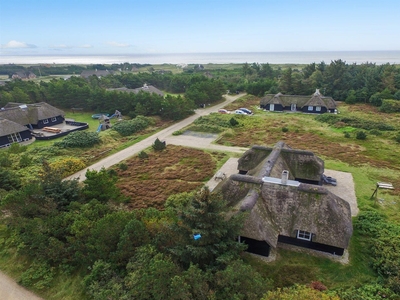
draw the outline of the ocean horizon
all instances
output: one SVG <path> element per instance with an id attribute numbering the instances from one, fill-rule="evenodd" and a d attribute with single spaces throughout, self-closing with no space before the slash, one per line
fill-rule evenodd
<path id="1" fill-rule="evenodd" d="M 136 63 L 141 64 L 174 64 L 178 65 L 185 64 L 232 64 L 253 63 L 286 64 L 307 64 L 324 62 L 328 64 L 332 61 L 340 59 L 349 64 L 353 64 L 374 63 L 379 65 L 384 64 L 400 64 L 400 51 L 300 51 L 298 52 L 247 52 L 191 53 L 142 54 L 135 54 L 81 55 L 77 54 L 67 55 L 60 54 L 56 55 L 0 55 L 0 64 L 102 64 Z"/>

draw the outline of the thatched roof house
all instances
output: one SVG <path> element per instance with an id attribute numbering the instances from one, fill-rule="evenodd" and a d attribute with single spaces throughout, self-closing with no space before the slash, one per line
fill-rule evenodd
<path id="1" fill-rule="evenodd" d="M 124 92 L 133 93 L 137 94 L 142 91 L 145 92 L 150 93 L 154 93 L 159 95 L 163 97 L 164 95 L 164 93 L 162 91 L 151 85 L 144 84 L 143 87 L 138 88 L 134 89 L 129 89 L 125 87 L 119 88 L 112 88 L 107 90 L 113 91 L 117 91 Z"/>
<path id="2" fill-rule="evenodd" d="M 95 69 L 97 70 L 85 70 L 81 72 L 81 77 L 88 78 L 94 75 L 100 78 L 103 77 L 110 75 L 113 75 L 114 73 L 113 71 L 105 70 L 99 70 Z"/>
<path id="3" fill-rule="evenodd" d="M 317 88 L 315 93 L 311 96 L 293 95 L 283 95 L 282 93 L 274 94 L 268 94 L 260 100 L 260 107 L 267 110 L 272 111 L 300 111 L 308 113 L 322 113 L 329 112 L 334 113 L 336 109 L 336 102 L 330 97 L 326 97 L 321 94 Z"/>
<path id="4" fill-rule="evenodd" d="M 7 147 L 11 145 L 12 143 L 17 142 L 27 141 L 32 139 L 32 136 L 30 130 L 26 127 L 17 123 L 0 117 L 0 148 Z"/>
<path id="5" fill-rule="evenodd" d="M 0 110 L 0 117 L 17 123 L 24 126 L 27 126 L 32 129 L 37 128 L 41 128 L 50 126 L 62 123 L 64 120 L 65 112 L 44 102 L 37 103 L 33 104 L 29 104 L 15 103 L 9 102 L 4 108 Z"/>
<path id="6" fill-rule="evenodd" d="M 250 246 L 248 251 L 267 256 L 271 247 L 276 248 L 279 243 L 286 243 L 343 256 L 344 251 L 348 246 L 352 231 L 352 226 L 350 206 L 348 202 L 330 192 L 319 184 L 324 170 L 324 162 L 311 152 L 291 149 L 282 142 L 278 142 L 273 148 L 254 146 L 241 157 L 238 164 L 239 174 L 232 175 L 218 188 L 236 211 L 248 212 L 244 228 L 240 238 Z"/>

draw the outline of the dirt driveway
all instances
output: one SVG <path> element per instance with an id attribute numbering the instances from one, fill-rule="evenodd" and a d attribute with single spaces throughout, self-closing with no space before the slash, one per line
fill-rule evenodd
<path id="1" fill-rule="evenodd" d="M 4 273 L 0 272 L 0 299 L 3 300 L 44 300 L 19 285 L 12 279 L 6 275 Z"/>

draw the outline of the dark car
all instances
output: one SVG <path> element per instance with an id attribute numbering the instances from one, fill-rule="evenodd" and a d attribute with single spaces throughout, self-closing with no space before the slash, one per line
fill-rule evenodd
<path id="1" fill-rule="evenodd" d="M 327 177 L 324 173 L 322 176 L 322 180 L 324 184 L 329 184 L 335 186 L 337 185 L 337 180 L 335 178 L 328 176 Z"/>
<path id="2" fill-rule="evenodd" d="M 238 109 L 246 113 L 247 114 L 252 114 L 252 111 L 246 108 L 240 108 Z"/>

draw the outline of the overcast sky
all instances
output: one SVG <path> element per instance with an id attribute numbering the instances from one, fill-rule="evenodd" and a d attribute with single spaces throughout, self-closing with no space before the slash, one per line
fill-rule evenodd
<path id="1" fill-rule="evenodd" d="M 320 0 L 316 1 L 302 0 L 157 0 L 62 0 L 0 0 L 0 54 L 6 55 L 19 54 L 108 54 L 242 52 L 309 51 L 385 50 L 400 50 L 400 0 Z"/>

